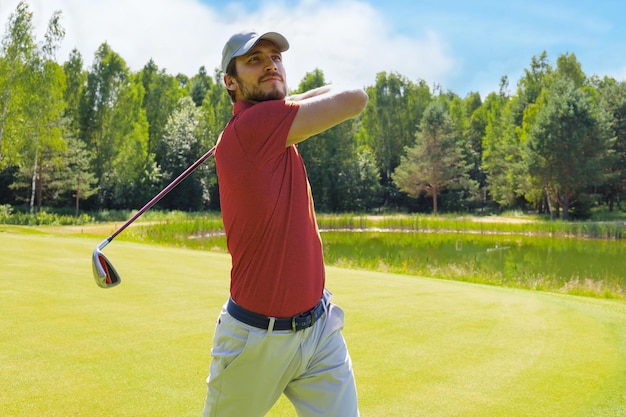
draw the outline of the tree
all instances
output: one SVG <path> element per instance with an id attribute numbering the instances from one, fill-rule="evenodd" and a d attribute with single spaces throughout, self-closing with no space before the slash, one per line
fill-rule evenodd
<path id="1" fill-rule="evenodd" d="M 87 77 L 87 85 L 81 100 L 79 111 L 81 128 L 81 138 L 94 153 L 94 172 L 97 178 L 102 179 L 109 170 L 116 152 L 111 133 L 111 122 L 117 99 L 123 86 L 127 85 L 129 74 L 125 63 L 122 58 L 111 49 L 108 44 L 104 42 L 95 53 L 95 58 Z"/>
<path id="2" fill-rule="evenodd" d="M 313 137 L 308 140 L 298 144 L 298 149 L 302 156 L 307 168 L 310 185 L 317 209 L 321 211 L 335 212 L 344 210 L 348 203 L 347 198 L 349 191 L 354 185 L 357 177 L 357 168 L 353 163 L 356 159 L 356 147 L 355 136 L 358 119 L 344 122 Z M 303 92 L 326 84 L 323 73 L 318 69 L 310 73 L 307 73 L 299 85 L 298 92 Z"/>
<path id="3" fill-rule="evenodd" d="M 22 130 L 21 122 L 24 118 L 22 113 L 24 104 L 26 101 L 24 89 L 29 84 L 29 65 L 36 50 L 36 46 L 33 37 L 32 13 L 30 11 L 27 3 L 20 1 L 15 12 L 10 15 L 6 35 L 2 40 L 0 58 L 0 168 L 12 165 L 19 166 L 21 162 L 21 145 L 24 138 L 18 133 Z"/>
<path id="4" fill-rule="evenodd" d="M 170 75 L 166 74 L 165 70 L 159 69 L 155 62 L 151 59 L 138 74 L 141 80 L 144 90 L 143 105 L 149 125 L 149 131 L 148 152 L 155 155 L 155 159 L 158 165 L 164 160 L 165 144 L 163 143 L 164 129 L 168 118 L 177 106 L 178 100 L 182 97 L 184 90 L 180 87 L 179 82 L 176 78 Z"/>
<path id="5" fill-rule="evenodd" d="M 31 78 L 26 88 L 28 99 L 26 106 L 27 121 L 24 132 L 28 139 L 24 144 L 24 154 L 29 155 L 32 162 L 32 180 L 30 204 L 30 213 L 34 213 L 35 202 L 39 210 L 43 200 L 43 191 L 46 186 L 43 166 L 57 164 L 61 159 L 61 155 L 67 145 L 63 138 L 63 110 L 65 106 L 63 99 L 63 92 L 65 88 L 65 78 L 62 68 L 55 62 L 55 55 L 65 34 L 64 30 L 60 25 L 60 12 L 55 12 L 50 20 L 41 49 L 31 55 L 30 72 Z M 48 156 L 49 161 L 45 160 Z"/>
<path id="6" fill-rule="evenodd" d="M 343 201 L 345 202 L 344 210 L 349 211 L 365 211 L 380 207 L 383 201 L 384 194 L 384 190 L 380 182 L 380 173 L 378 169 L 374 152 L 369 146 L 363 145 L 357 151 L 357 157 L 354 163 L 355 165 L 351 171 L 355 173 L 354 184 L 348 187 Z"/>
<path id="7" fill-rule="evenodd" d="M 197 107 L 201 106 L 207 93 L 211 89 L 213 81 L 209 75 L 208 75 L 204 66 L 201 66 L 199 70 L 198 74 L 194 75 L 189 81 L 189 94 Z"/>
<path id="8" fill-rule="evenodd" d="M 98 192 L 96 185 L 98 181 L 94 174 L 90 171 L 92 155 L 81 140 L 74 139 L 70 139 L 65 164 L 67 169 L 65 177 L 66 179 L 65 186 L 66 192 L 68 192 L 73 200 L 74 204 L 75 216 L 79 216 L 80 206 L 80 202 L 96 194 Z"/>
<path id="9" fill-rule="evenodd" d="M 455 187 L 461 188 L 469 186 L 468 174 L 470 167 L 464 160 L 461 150 L 455 140 L 453 121 L 440 102 L 434 102 L 426 108 L 420 126 L 420 130 L 416 136 L 417 141 L 415 146 L 405 148 L 405 155 L 401 157 L 401 162 L 392 175 L 393 180 L 399 189 L 416 199 L 424 193 L 433 199 L 433 213 L 438 214 L 438 194 L 447 189 Z"/>
<path id="10" fill-rule="evenodd" d="M 205 95 L 202 104 L 202 117 L 207 136 L 210 144 L 216 143 L 218 136 L 232 116 L 233 106 L 226 89 L 220 81 L 221 72 L 217 70 L 214 75 L 214 79 Z"/>
<path id="11" fill-rule="evenodd" d="M 87 86 L 80 105 L 81 139 L 85 140 L 87 147 L 94 152 L 94 164 L 92 170 L 99 180 L 98 189 L 98 206 L 103 207 L 117 207 L 121 208 L 138 207 L 153 193 L 159 174 L 153 155 L 148 150 L 149 127 L 145 110 L 142 105 L 145 93 L 140 76 L 131 76 L 124 60 L 104 42 L 98 49 L 95 55 L 95 59 L 87 78 Z"/>
<path id="12" fill-rule="evenodd" d="M 163 180 L 168 183 L 196 161 L 198 157 L 208 150 L 203 143 L 199 128 L 200 124 L 200 110 L 190 96 L 181 97 L 175 110 L 169 118 L 164 130 L 166 149 L 165 158 L 161 167 L 163 171 Z M 207 180 L 209 169 L 208 164 L 203 164 L 163 200 L 162 205 L 168 209 L 199 210 L 206 208 L 210 200 L 209 184 Z"/>
<path id="13" fill-rule="evenodd" d="M 381 177 L 381 181 L 385 189 L 385 196 L 386 204 L 397 204 L 396 194 L 392 180 L 391 175 L 400 162 L 403 149 L 414 144 L 415 134 L 424 110 L 433 99 L 429 88 L 422 80 L 416 85 L 398 74 L 378 73 L 375 85 L 366 89 L 369 99 L 368 105 L 361 116 L 361 130 L 357 137 L 358 145 L 369 145 L 375 152 Z"/>
<path id="14" fill-rule="evenodd" d="M 483 143 L 483 137 L 485 136 L 488 119 L 488 112 L 481 99 L 479 93 L 472 93 L 463 100 L 463 106 L 465 122 L 462 136 L 465 138 L 466 148 L 466 160 L 471 165 L 470 178 L 474 180 L 482 190 L 486 187 L 486 175 L 482 169 Z"/>
<path id="15" fill-rule="evenodd" d="M 584 86 L 586 82 L 586 76 L 582 70 L 581 64 L 573 53 L 568 54 L 563 54 L 557 57 L 555 75 L 557 77 L 566 78 L 572 81 L 575 88 L 580 88 Z"/>
<path id="16" fill-rule="evenodd" d="M 482 149 L 482 139 L 485 133 L 486 123 L 486 113 L 478 93 L 471 93 L 463 100 L 457 95 L 450 92 L 439 96 L 436 98 L 444 107 L 448 111 L 454 126 L 454 131 L 453 135 L 458 146 L 465 161 L 471 168 L 469 175 L 474 184 L 484 184 L 484 176 L 481 169 Z M 458 208 L 465 203 L 479 200 L 478 190 L 468 190 L 471 192 L 452 196 Z"/>
<path id="17" fill-rule="evenodd" d="M 518 106 L 518 97 L 509 97 L 506 93 L 506 79 L 503 78 L 499 93 L 492 93 L 487 97 L 483 106 L 487 114 L 487 123 L 482 144 L 482 169 L 486 175 L 487 188 L 490 196 L 500 207 L 510 208 L 515 206 L 516 200 L 523 195 L 523 184 L 527 175 L 526 163 L 523 159 L 523 147 L 516 132 L 515 115 L 515 110 Z"/>
<path id="18" fill-rule="evenodd" d="M 605 198 L 609 206 L 609 211 L 613 211 L 614 205 L 619 203 L 623 198 L 626 193 L 626 81 L 617 82 L 613 79 L 605 78 L 600 84 L 598 88 L 601 96 L 600 100 L 600 104 L 611 117 L 611 128 L 615 139 L 611 150 L 613 153 L 612 161 L 604 188 Z"/>
<path id="19" fill-rule="evenodd" d="M 107 196 L 109 205 L 115 207 L 132 207 L 137 208 L 143 205 L 152 194 L 160 179 L 160 173 L 154 161 L 154 155 L 148 152 L 148 145 L 149 127 L 145 110 L 142 105 L 144 91 L 139 77 L 135 74 L 130 77 L 127 83 L 120 88 L 113 111 L 111 119 L 109 136 L 115 153 L 103 182 L 100 186 L 105 188 L 103 195 Z"/>
<path id="20" fill-rule="evenodd" d="M 84 69 L 82 56 L 77 49 L 73 49 L 70 54 L 68 60 L 63 65 L 63 69 L 66 81 L 66 86 L 64 94 L 64 101 L 66 105 L 64 111 L 64 116 L 67 120 L 67 134 L 75 138 L 81 137 L 80 114 L 80 105 L 81 99 L 85 91 L 87 80 L 87 73 Z"/>
<path id="21" fill-rule="evenodd" d="M 221 80 L 222 73 L 217 69 L 214 74 L 214 79 L 204 97 L 201 108 L 200 124 L 199 129 L 204 145 L 207 149 L 213 146 L 217 141 L 221 132 L 224 128 L 232 116 L 233 108 L 232 102 Z M 213 168 L 210 168 L 211 175 L 207 175 L 206 180 L 207 187 L 209 188 L 209 209 L 219 210 L 220 206 L 219 189 L 217 178 Z M 213 166 L 209 160 L 205 165 Z"/>
<path id="22" fill-rule="evenodd" d="M 544 203 L 546 199 L 544 190 L 542 185 L 536 183 L 528 172 L 528 141 L 529 131 L 536 121 L 537 114 L 543 104 L 540 98 L 544 92 L 549 87 L 554 71 L 547 58 L 547 54 L 544 50 L 540 56 L 531 58 L 530 69 L 524 69 L 524 76 L 518 81 L 517 95 L 511 102 L 510 115 L 516 137 L 510 141 L 515 146 L 510 148 L 514 153 L 513 165 L 516 169 L 515 174 L 509 177 L 515 181 L 511 183 L 514 190 L 515 195 L 520 195 L 535 205 L 539 212 L 543 212 Z"/>
<path id="23" fill-rule="evenodd" d="M 518 83 L 518 93 L 520 110 L 520 115 L 527 106 L 536 102 L 547 84 L 548 77 L 553 71 L 553 67 L 549 64 L 546 51 L 543 51 L 539 57 L 534 56 L 531 60 L 530 69 L 525 69 L 524 74 L 520 79 Z M 520 125 L 522 120 L 515 120 L 516 124 Z"/>
<path id="24" fill-rule="evenodd" d="M 554 81 L 544 96 L 545 103 L 539 107 L 534 124 L 530 127 L 528 139 L 530 173 L 544 189 L 549 203 L 554 199 L 563 210 L 563 219 L 567 221 L 570 207 L 586 186 L 601 184 L 605 177 L 607 168 L 607 157 L 614 139 L 611 134 L 609 118 L 592 101 L 581 88 L 576 88 L 574 82 L 567 78 L 561 77 Z M 554 217 L 554 210 L 551 206 L 551 211 Z"/>

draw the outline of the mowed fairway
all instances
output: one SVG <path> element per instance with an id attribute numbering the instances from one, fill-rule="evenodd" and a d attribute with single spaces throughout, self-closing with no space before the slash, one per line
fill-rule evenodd
<path id="1" fill-rule="evenodd" d="M 91 252 L 102 239 L 61 236 L 0 227 L 0 416 L 133 416 L 201 416 L 214 322 L 227 294 L 230 257 L 221 254 L 115 241 L 104 250 L 123 277 L 121 286 L 104 290 L 94 284 L 91 269 Z M 450 416 L 612 416 L 626 416 L 626 303 L 516 290 L 408 276 L 329 268 L 327 280 L 335 301 L 346 311 L 346 337 L 357 377 L 362 417 Z M 291 406 L 283 397 L 268 416 L 296 416 Z"/>

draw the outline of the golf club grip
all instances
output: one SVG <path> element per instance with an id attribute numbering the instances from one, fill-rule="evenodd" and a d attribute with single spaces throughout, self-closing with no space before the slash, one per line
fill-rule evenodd
<path id="1" fill-rule="evenodd" d="M 194 163 L 190 166 L 171 182 L 171 183 L 155 196 L 133 216 L 110 236 L 107 240 L 111 241 L 131 224 L 139 217 L 153 206 L 159 201 L 181 182 L 199 166 L 215 153 L 216 146 L 214 146 Z"/>

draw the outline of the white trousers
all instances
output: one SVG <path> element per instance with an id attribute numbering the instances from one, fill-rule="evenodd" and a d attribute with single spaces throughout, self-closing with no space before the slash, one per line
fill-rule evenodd
<path id="1" fill-rule="evenodd" d="M 344 312 L 330 301 L 330 293 L 326 291 L 324 296 L 327 302 L 327 311 L 312 327 L 298 331 L 272 331 L 273 319 L 267 330 L 246 325 L 229 315 L 224 304 L 217 324 L 213 344 L 208 388 L 203 417 L 262 417 L 267 413 L 283 393 L 293 404 L 299 417 L 358 417 L 357 394 L 351 361 L 344 339 L 340 332 L 344 325 Z"/>

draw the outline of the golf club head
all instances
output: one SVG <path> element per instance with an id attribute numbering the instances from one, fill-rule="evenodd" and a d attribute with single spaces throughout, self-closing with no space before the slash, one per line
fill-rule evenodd
<path id="1" fill-rule="evenodd" d="M 102 288 L 111 288 L 121 283 L 121 279 L 118 273 L 112 264 L 106 256 L 100 250 L 110 242 L 107 240 L 97 247 L 93 252 L 92 267 L 95 281 L 97 285 Z"/>

